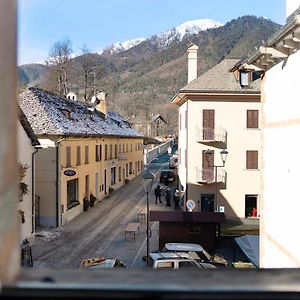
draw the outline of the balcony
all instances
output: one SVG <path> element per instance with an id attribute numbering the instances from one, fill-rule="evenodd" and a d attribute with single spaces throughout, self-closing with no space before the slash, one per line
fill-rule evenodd
<path id="1" fill-rule="evenodd" d="M 200 168 L 196 167 L 196 180 L 198 183 L 205 184 L 214 184 L 215 182 L 215 173 L 216 167 L 212 168 Z M 223 168 L 217 167 L 217 183 L 221 183 L 226 184 L 227 173 Z"/>
<path id="2" fill-rule="evenodd" d="M 123 161 L 128 159 L 128 154 L 126 153 L 119 153 L 118 156 L 118 160 L 123 160 Z"/>
<path id="3" fill-rule="evenodd" d="M 197 142 L 204 143 L 210 143 L 217 142 L 227 144 L 227 132 L 224 128 L 220 127 L 212 129 L 213 128 L 201 128 L 197 127 L 196 130 L 196 138 Z"/>

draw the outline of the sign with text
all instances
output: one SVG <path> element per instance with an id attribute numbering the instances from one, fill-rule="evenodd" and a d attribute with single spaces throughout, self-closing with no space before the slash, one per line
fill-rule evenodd
<path id="1" fill-rule="evenodd" d="M 190 199 L 190 201 L 189 199 L 186 203 L 186 206 L 189 212 L 192 212 L 196 205 L 195 206 L 195 201 Z"/>

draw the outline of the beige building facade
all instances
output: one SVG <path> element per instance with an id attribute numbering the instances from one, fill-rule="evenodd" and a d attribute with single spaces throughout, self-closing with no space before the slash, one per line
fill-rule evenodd
<path id="1" fill-rule="evenodd" d="M 97 103 L 88 107 L 84 104 L 68 99 L 61 98 L 38 89 L 32 88 L 20 95 L 19 102 L 27 114 L 28 118 L 36 132 L 42 147 L 36 155 L 36 225 L 52 227 L 64 225 L 88 208 L 85 204 L 87 200 L 92 204 L 108 196 L 114 191 L 141 173 L 143 169 L 143 136 L 131 127 L 121 116 L 116 113 L 98 110 Z M 37 106 L 36 111 L 30 108 L 33 103 Z M 101 106 L 104 106 L 102 98 Z"/>
<path id="2" fill-rule="evenodd" d="M 260 94 L 259 83 L 254 79 L 259 78 L 259 74 L 246 73 L 242 75 L 238 69 L 240 59 L 226 59 L 199 77 L 195 73 L 195 67 L 191 69 L 188 85 L 181 89 L 171 102 L 179 106 L 179 129 L 178 144 L 179 164 L 178 171 L 182 191 L 186 200 L 193 199 L 196 205 L 195 211 L 220 211 L 230 218 L 236 218 L 255 217 L 259 216 L 260 206 L 260 170 L 261 166 L 260 139 L 261 122 L 260 113 Z M 198 47 L 194 45 L 188 49 L 189 54 L 189 69 L 192 64 L 196 64 L 195 53 Z M 228 153 L 224 167 L 221 153 L 225 148 Z"/>
<path id="3" fill-rule="evenodd" d="M 248 66 L 255 66 L 265 72 L 262 82 L 262 130 L 262 189 L 260 235 L 260 268 L 300 268 L 300 240 L 298 236 L 298 229 L 300 225 L 299 213 L 300 209 L 299 176 L 300 163 L 299 150 L 300 117 L 299 110 L 299 96 L 300 92 L 299 83 L 300 57 L 300 2 L 296 0 L 286 1 L 287 23 L 250 57 L 247 62 Z M 281 142 L 288 141 L 288 143 Z"/>

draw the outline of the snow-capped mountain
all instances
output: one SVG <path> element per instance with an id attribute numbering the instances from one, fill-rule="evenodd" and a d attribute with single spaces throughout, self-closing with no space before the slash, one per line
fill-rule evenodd
<path id="1" fill-rule="evenodd" d="M 159 48 L 164 48 L 168 46 L 172 41 L 176 40 L 181 41 L 185 35 L 190 34 L 196 34 L 202 31 L 212 28 L 216 28 L 225 25 L 217 21 L 210 19 L 198 19 L 196 20 L 187 21 L 181 24 L 166 31 L 153 36 L 147 39 L 143 38 L 138 38 L 130 40 L 123 42 L 118 42 L 114 43 L 103 49 L 97 52 L 100 54 L 113 54 L 122 52 L 127 50 L 137 45 L 146 40 L 148 40 L 153 44 Z"/>
<path id="2" fill-rule="evenodd" d="M 187 21 L 179 25 L 157 35 L 153 36 L 152 37 L 152 43 L 156 43 L 160 48 L 163 48 L 167 46 L 172 42 L 175 40 L 181 41 L 185 35 L 197 34 L 201 31 L 204 31 L 208 29 L 220 27 L 225 25 L 217 21 L 210 19 L 198 19 L 196 20 Z"/>
<path id="3" fill-rule="evenodd" d="M 145 41 L 145 38 L 141 37 L 142 38 L 138 38 L 130 40 L 123 42 L 116 42 L 103 49 L 98 52 L 98 54 L 113 54 L 125 51 L 135 46 L 144 41 Z"/>

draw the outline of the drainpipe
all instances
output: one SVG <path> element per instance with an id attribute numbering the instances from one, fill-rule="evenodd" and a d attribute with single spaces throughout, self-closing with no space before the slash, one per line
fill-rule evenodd
<path id="1" fill-rule="evenodd" d="M 60 162 L 59 147 L 61 142 L 67 139 L 66 138 L 66 137 L 63 138 L 57 141 L 56 152 L 56 227 L 59 227 L 59 223 L 60 217 L 59 219 L 60 211 L 60 205 L 61 201 L 60 196 Z"/>
<path id="2" fill-rule="evenodd" d="M 32 164 L 31 162 L 32 168 L 32 183 L 31 187 L 32 193 L 32 228 L 31 233 L 34 233 L 35 231 L 35 156 L 39 149 L 40 148 L 35 147 L 35 149 L 33 153 L 32 154 Z"/>

